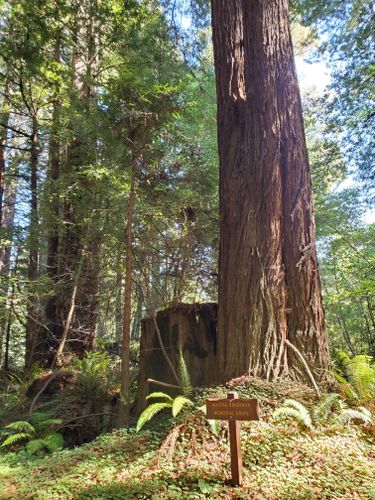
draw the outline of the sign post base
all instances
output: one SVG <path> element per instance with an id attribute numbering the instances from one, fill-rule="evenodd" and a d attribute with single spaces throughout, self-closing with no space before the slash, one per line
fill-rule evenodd
<path id="1" fill-rule="evenodd" d="M 257 399 L 239 399 L 237 392 L 232 391 L 227 393 L 227 399 L 211 398 L 206 400 L 206 415 L 208 419 L 217 419 L 228 420 L 229 426 L 229 435 L 231 459 L 232 486 L 241 486 L 242 482 L 242 456 L 240 442 L 240 420 L 259 420 L 259 407 Z"/>

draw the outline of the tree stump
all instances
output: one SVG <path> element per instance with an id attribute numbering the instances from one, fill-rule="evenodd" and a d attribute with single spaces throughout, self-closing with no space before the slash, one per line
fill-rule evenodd
<path id="1" fill-rule="evenodd" d="M 179 349 L 181 349 L 190 377 L 193 388 L 209 385 L 215 382 L 217 369 L 216 351 L 217 303 L 205 303 L 203 304 L 180 304 L 158 312 L 156 320 L 164 348 L 176 372 L 179 372 Z M 147 318 L 142 321 L 140 345 L 140 368 L 138 382 L 137 414 L 145 408 L 147 394 L 157 390 L 175 394 L 179 390 L 146 382 L 150 378 L 168 384 L 177 385 L 175 378 L 161 347 L 157 332 L 154 318 Z"/>

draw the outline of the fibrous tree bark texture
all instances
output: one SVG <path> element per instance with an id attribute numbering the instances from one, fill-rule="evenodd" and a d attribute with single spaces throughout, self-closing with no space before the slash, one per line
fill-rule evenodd
<path id="1" fill-rule="evenodd" d="M 220 231 L 218 348 L 220 360 L 218 378 L 225 379 L 248 373 L 269 379 L 289 374 L 301 379 L 307 378 L 306 370 L 295 350 L 288 348 L 288 342 L 297 349 L 315 376 L 330 365 L 315 244 L 315 232 L 310 172 L 304 130 L 300 95 L 295 68 L 288 16 L 287 0 L 212 0 L 212 17 L 218 108 L 218 135 L 220 166 Z"/>
<path id="2" fill-rule="evenodd" d="M 61 178 L 74 180 L 65 192 L 63 205 L 59 208 L 57 196 L 52 200 L 51 213 L 54 221 L 51 225 L 49 239 L 48 269 L 51 277 L 56 283 L 56 293 L 48 302 L 46 308 L 46 332 L 42 332 L 42 343 L 39 350 L 39 356 L 43 365 L 62 361 L 62 350 L 68 345 L 70 351 L 81 357 L 87 350 L 91 350 L 95 343 L 99 274 L 99 255 L 101 242 L 93 221 L 96 216 L 96 194 L 95 187 L 88 176 L 82 175 L 82 170 L 95 166 L 96 158 L 96 140 L 94 134 L 87 131 L 90 114 L 96 103 L 96 88 L 93 76 L 97 70 L 99 49 L 98 42 L 100 28 L 95 14 L 98 8 L 96 0 L 85 0 L 75 3 L 77 10 L 72 59 L 72 88 L 71 102 L 73 109 L 79 109 L 84 119 L 82 124 L 77 124 L 73 117 L 69 127 L 71 136 L 66 148 L 66 160 L 63 165 L 59 165 L 59 151 L 61 147 L 57 138 L 52 136 L 50 152 L 50 182 L 53 187 Z M 57 97 L 54 102 L 54 128 L 58 129 L 60 104 Z M 64 230 L 59 232 L 57 224 L 61 216 L 64 222 Z M 55 58 L 58 62 L 60 56 L 60 50 L 57 39 Z"/>

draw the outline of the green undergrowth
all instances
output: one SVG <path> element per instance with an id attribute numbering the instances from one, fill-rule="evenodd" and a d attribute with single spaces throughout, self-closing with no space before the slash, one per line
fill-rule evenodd
<path id="1" fill-rule="evenodd" d="M 230 461 L 227 431 L 225 422 L 217 434 L 213 434 L 202 413 L 189 407 L 175 422 L 167 415 L 161 415 L 147 425 L 142 432 L 119 430 L 101 436 L 92 442 L 74 449 L 60 451 L 48 456 L 32 458 L 23 453 L 5 453 L 0 456 L 0 498 L 5 499 L 208 499 L 220 498 L 225 499 L 331 499 L 340 498 L 375 499 L 375 488 L 371 486 L 374 475 L 374 448 L 369 437 L 360 426 L 345 426 L 302 432 L 294 422 L 273 420 L 271 416 L 273 410 L 281 405 L 286 398 L 292 398 L 313 406 L 316 400 L 313 392 L 307 387 L 285 381 L 272 384 L 253 379 L 234 380 L 230 386 L 210 389 L 197 395 L 197 406 L 208 396 L 224 396 L 227 390 L 237 390 L 242 397 L 258 397 L 262 411 L 261 422 L 242 422 L 241 435 L 244 469 L 244 484 L 240 489 L 229 486 L 230 472 Z"/>

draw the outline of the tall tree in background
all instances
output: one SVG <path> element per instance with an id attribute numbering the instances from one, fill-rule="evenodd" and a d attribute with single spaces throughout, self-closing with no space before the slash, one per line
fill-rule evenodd
<path id="1" fill-rule="evenodd" d="M 218 134 L 220 165 L 220 228 L 221 232 L 219 266 L 219 335 L 220 377 L 226 379 L 249 372 L 269 379 L 284 374 L 291 374 L 299 378 L 306 378 L 308 372 L 317 374 L 319 369 L 330 366 L 315 245 L 315 228 L 312 204 L 311 184 L 299 91 L 295 68 L 289 25 L 287 0 L 224 1 L 212 0 L 212 17 L 218 108 Z"/>
<path id="2" fill-rule="evenodd" d="M 320 57 L 325 58 L 331 77 L 330 87 L 333 91 L 328 100 L 329 104 L 325 119 L 330 119 L 332 127 L 336 130 L 336 138 L 349 165 L 352 176 L 361 181 L 364 189 L 363 195 L 372 202 L 375 194 L 374 186 L 375 164 L 373 160 L 374 140 L 373 132 L 375 119 L 374 104 L 374 60 L 375 40 L 373 35 L 374 17 L 374 0 L 348 0 L 344 3 L 340 0 L 292 0 L 292 6 L 304 24 L 324 34 L 320 39 Z"/>

